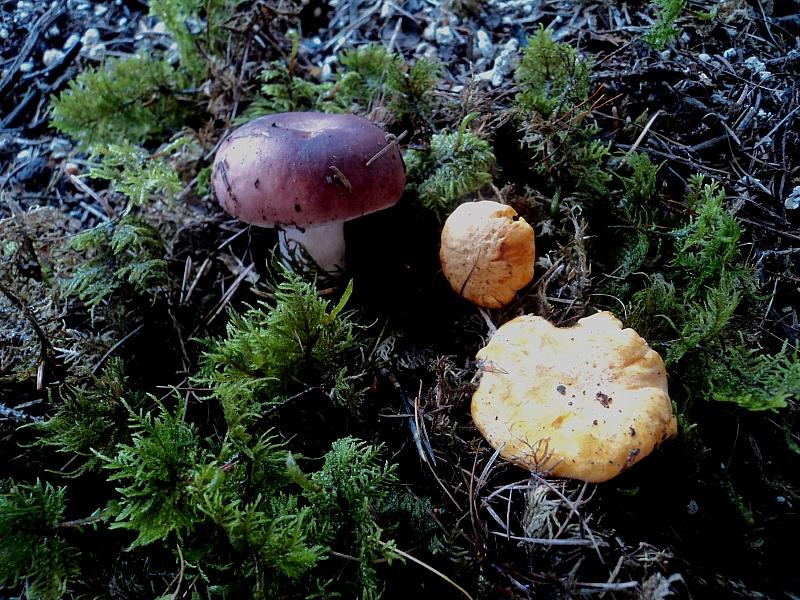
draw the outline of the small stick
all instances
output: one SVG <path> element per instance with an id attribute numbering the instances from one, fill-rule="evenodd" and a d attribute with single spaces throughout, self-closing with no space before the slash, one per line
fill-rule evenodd
<path id="1" fill-rule="evenodd" d="M 81 191 L 85 193 L 100 204 L 110 218 L 114 218 L 116 216 L 113 210 L 106 200 L 98 194 L 75 175 L 69 174 L 68 177 L 72 184 Z"/>
<path id="2" fill-rule="evenodd" d="M 95 375 L 110 356 L 121 346 L 140 331 L 144 328 L 144 323 L 142 323 L 122 338 L 111 347 L 94 366 L 91 371 Z"/>
<path id="3" fill-rule="evenodd" d="M 596 545 L 594 541 L 589 539 L 575 538 L 537 538 L 531 537 L 510 535 L 504 532 L 490 531 L 493 535 L 507 539 L 516 541 L 520 541 L 532 544 L 551 546 L 591 546 Z M 601 545 L 606 545 L 604 541 Z"/>
<path id="4" fill-rule="evenodd" d="M 428 570 L 438 576 L 451 585 L 460 592 L 467 598 L 471 600 L 474 600 L 467 590 L 459 585 L 446 575 L 424 562 L 408 553 L 396 548 L 386 548 L 391 552 L 396 553 L 405 558 Z M 379 542 L 386 547 L 385 542 Z"/>
<path id="5" fill-rule="evenodd" d="M 638 147 L 659 115 L 660 115 L 662 111 L 660 108 L 649 120 L 638 137 L 634 143 L 630 148 L 626 154 L 630 155 L 637 150 Z"/>
<path id="6" fill-rule="evenodd" d="M 392 134 L 387 135 L 387 145 L 379 151 L 366 162 L 366 166 L 368 167 L 377 160 L 388 152 L 393 145 L 397 144 L 404 139 L 408 132 L 407 133 L 407 129 L 397 136 L 390 135 Z"/>
<path id="7" fill-rule="evenodd" d="M 215 308 L 209 315 L 207 318 L 207 323 L 209 323 L 217 317 L 224 309 L 237 289 L 254 268 L 255 264 L 251 263 L 239 274 L 226 292 L 225 292 Z"/>
<path id="8" fill-rule="evenodd" d="M 181 303 L 187 302 L 192 294 L 198 283 L 201 277 L 207 269 L 210 263 L 210 258 L 206 257 L 197 272 L 197 273 L 189 287 Z"/>

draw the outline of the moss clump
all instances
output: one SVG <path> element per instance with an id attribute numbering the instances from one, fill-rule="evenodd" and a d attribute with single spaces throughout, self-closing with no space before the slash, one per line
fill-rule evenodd
<path id="1" fill-rule="evenodd" d="M 541 27 L 536 34 L 528 38 L 528 44 L 524 50 L 520 63 L 515 73 L 515 77 L 519 90 L 515 97 L 515 103 L 520 111 L 524 113 L 535 112 L 545 118 L 554 118 L 574 110 L 576 106 L 584 104 L 587 100 L 589 88 L 589 64 L 581 58 L 573 47 L 553 40 L 550 32 Z"/>
<path id="2" fill-rule="evenodd" d="M 35 427 L 40 436 L 35 443 L 42 447 L 54 448 L 59 452 L 83 461 L 67 476 L 76 477 L 96 469 L 101 462 L 98 453 L 110 453 L 116 449 L 117 444 L 129 441 L 130 429 L 118 425 L 125 422 L 131 406 L 137 411 L 145 405 L 146 395 L 130 389 L 122 360 L 112 357 L 99 376 L 92 376 L 86 384 L 66 386 L 62 391 L 55 413 L 47 420 L 37 423 Z"/>
<path id="3" fill-rule="evenodd" d="M 680 35 L 682 30 L 676 26 L 676 22 L 683 12 L 686 6 L 686 0 L 654 0 L 651 5 L 656 9 L 657 17 L 655 21 L 643 38 L 648 45 L 655 50 L 662 50 L 669 44 L 675 41 Z"/>
<path id="4" fill-rule="evenodd" d="M 105 146 L 125 141 L 136 144 L 158 141 L 184 126 L 196 111 L 195 100 L 186 90 L 199 86 L 208 76 L 212 65 L 222 53 L 222 29 L 242 0 L 151 0 L 151 13 L 163 21 L 178 46 L 179 64 L 175 66 L 167 57 L 157 54 L 128 56 L 108 59 L 101 66 L 84 71 L 69 83 L 67 89 L 52 99 L 52 126 L 75 139 L 84 147 Z"/>
<path id="5" fill-rule="evenodd" d="M 138 551 L 154 557 L 177 546 L 180 559 L 201 590 L 222 590 L 235 595 L 255 592 L 257 596 L 345 593 L 366 598 L 379 598 L 383 592 L 376 564 L 382 559 L 398 559 L 390 534 L 412 520 L 430 534 L 432 530 L 423 505 L 397 487 L 396 466 L 382 459 L 382 448 L 352 437 L 336 440 L 322 458 L 320 470 L 304 474 L 284 445 L 267 432 L 240 443 L 228 437 L 202 436 L 185 401 L 179 400 L 172 409 L 152 398 L 156 410 L 128 410 L 131 438 L 107 454 L 96 453 L 117 488 L 106 509 L 85 523 L 108 521 L 101 533 L 108 538 L 114 529 L 130 531 L 134 536 L 126 551 L 135 557 Z M 64 488 L 8 484 L 10 491 L 0 497 L 0 540 L 7 541 L 10 523 L 26 532 L 3 550 L 14 550 L 14 560 L 3 564 L 9 571 L 0 573 L 11 586 L 34 573 L 46 574 L 49 584 L 65 589 L 77 571 L 78 557 L 55 535 L 63 517 Z M 334 554 L 354 557 L 353 569 L 335 563 Z M 39 545 L 50 550 L 46 557 L 35 553 Z M 44 564 L 52 568 L 45 572 L 37 570 Z M 46 593 L 36 597 L 55 597 Z"/>
<path id="6" fill-rule="evenodd" d="M 112 296 L 124 303 L 148 298 L 152 300 L 163 291 L 169 280 L 163 239 L 157 229 L 139 217 L 127 214 L 115 222 L 110 222 L 82 232 L 72 238 L 70 245 L 71 249 L 86 256 L 85 260 L 79 263 L 71 275 L 63 283 L 63 294 L 78 298 L 93 310 Z"/>
<path id="7" fill-rule="evenodd" d="M 664 267 L 663 274 L 650 278 L 649 285 L 634 294 L 632 300 L 630 321 L 648 337 L 663 340 L 667 364 L 676 363 L 700 345 L 717 340 L 729 325 L 744 294 L 753 295 L 757 285 L 752 270 L 746 265 L 740 253 L 738 242 L 741 232 L 738 222 L 723 206 L 724 192 L 715 182 L 705 183 L 702 177 L 692 178 L 692 184 L 687 195 L 687 201 L 696 214 L 689 222 L 673 229 L 669 237 L 672 242 L 672 257 Z"/>
<path id="8" fill-rule="evenodd" d="M 399 55 L 389 53 L 381 44 L 369 44 L 341 52 L 339 58 L 343 71 L 328 94 L 326 100 L 343 110 L 369 111 L 377 105 L 386 107 L 398 119 L 428 115 L 433 104 L 431 92 L 440 79 L 440 64 L 436 61 L 424 58 L 417 59 L 413 65 L 406 64 Z"/>
<path id="9" fill-rule="evenodd" d="M 112 527 L 134 530 L 138 535 L 129 548 L 150 544 L 158 540 L 165 540 L 174 532 L 179 540 L 192 529 L 201 511 L 193 496 L 193 487 L 201 467 L 211 456 L 201 447 L 195 428 L 184 420 L 185 406 L 180 405 L 173 413 L 160 404 L 158 413 L 131 410 L 129 406 L 129 428 L 132 433 L 130 444 L 120 444 L 112 456 L 100 456 L 105 462 L 104 467 L 112 472 L 108 480 L 121 483 L 117 490 L 121 496 L 116 505 Z"/>
<path id="10" fill-rule="evenodd" d="M 141 206 L 154 197 L 162 197 L 171 201 L 183 188 L 176 170 L 169 166 L 163 157 L 176 149 L 176 144 L 172 144 L 163 150 L 157 158 L 144 150 L 127 143 L 109 145 L 96 149 L 93 158 L 99 159 L 99 163 L 91 168 L 89 174 L 91 178 L 109 181 L 116 191 L 128 197 L 132 206 Z"/>
<path id="11" fill-rule="evenodd" d="M 121 139 L 137 144 L 161 139 L 184 124 L 191 113 L 191 105 L 181 98 L 180 91 L 189 85 L 188 78 L 165 59 L 157 56 L 149 57 L 130 56 L 130 57 L 108 59 L 102 66 L 88 69 L 69 82 L 67 89 L 52 100 L 53 110 L 52 125 L 61 132 L 72 137 L 85 146 L 115 144 Z"/>
<path id="12" fill-rule="evenodd" d="M 457 132 L 441 132 L 432 136 L 429 151 L 409 150 L 405 155 L 410 182 L 409 187 L 416 190 L 423 206 L 440 214 L 444 213 L 453 208 L 453 203 L 462 196 L 476 191 L 493 180 L 491 172 L 495 167 L 496 163 L 495 155 L 488 141 L 467 130 L 466 125 L 477 115 L 473 114 L 465 118 Z"/>
<path id="13" fill-rule="evenodd" d="M 652 201 L 656 198 L 657 186 L 657 177 L 661 165 L 654 165 L 647 153 L 633 152 L 625 157 L 624 163 L 630 170 L 630 175 L 620 177 L 623 184 L 622 210 L 624 214 L 629 221 L 641 226 L 651 226 L 654 221 L 654 213 L 652 209 Z"/>
<path id="14" fill-rule="evenodd" d="M 397 485 L 396 465 L 381 460 L 382 448 L 348 436 L 335 441 L 326 456 L 322 468 L 311 476 L 312 486 L 307 487 L 305 493 L 311 505 L 311 520 L 315 537 L 330 547 L 347 549 L 354 552 L 353 556 L 358 559 L 356 581 L 360 582 L 360 597 L 365 598 L 379 598 L 383 590 L 375 565 L 379 558 L 395 559 L 399 556 L 393 552 L 393 544 L 385 539 L 383 527 L 397 528 L 390 519 L 380 524 L 375 515 L 383 515 L 391 507 L 390 500 L 397 496 Z"/>
<path id="15" fill-rule="evenodd" d="M 367 113 L 378 107 L 384 107 L 396 119 L 428 117 L 434 104 L 431 92 L 440 79 L 440 66 L 438 62 L 422 58 L 410 66 L 398 55 L 388 52 L 381 44 L 369 44 L 344 51 L 339 56 L 341 69 L 333 82 L 314 82 L 297 74 L 297 59 L 300 39 L 295 31 L 288 34 L 292 42 L 292 50 L 288 61 L 273 61 L 261 75 L 261 95 L 251 103 L 237 122 L 242 123 L 263 115 L 279 112 L 314 110 L 333 112 Z"/>
<path id="16" fill-rule="evenodd" d="M 323 110 L 323 97 L 329 88 L 331 84 L 311 82 L 297 75 L 297 57 L 299 49 L 299 34 L 295 31 L 289 31 L 288 36 L 292 43 L 289 61 L 278 60 L 272 61 L 261 73 L 259 77 L 262 82 L 261 93 L 246 109 L 240 117 L 236 119 L 236 123 L 241 124 L 268 114 L 295 111 Z"/>
<path id="17" fill-rule="evenodd" d="M 60 598 L 67 592 L 70 578 L 77 574 L 77 550 L 65 540 L 59 527 L 64 520 L 66 487 L 55 487 L 38 479 L 30 484 L 8 480 L 0 482 L 0 587 L 11 587 L 24 586 L 26 597 L 37 600 Z"/>
<path id="18" fill-rule="evenodd" d="M 337 404 L 357 409 L 358 395 L 346 366 L 360 360 L 359 345 L 356 339 L 356 325 L 344 309 L 352 289 L 350 285 L 336 306 L 319 297 L 314 286 L 298 275 L 285 270 L 274 294 L 274 307 L 264 303 L 241 314 L 232 313 L 224 339 L 206 341 L 207 349 L 203 355 L 197 382 L 212 387 L 212 396 L 222 404 L 229 428 L 234 429 L 259 415 L 265 405 L 281 403 L 288 397 L 310 388 L 319 388 Z"/>
<path id="19" fill-rule="evenodd" d="M 519 90 L 514 99 L 523 146 L 532 152 L 530 159 L 533 173 L 544 180 L 547 190 L 554 199 L 551 213 L 556 215 L 560 199 L 572 196 L 586 204 L 599 204 L 610 197 L 609 184 L 613 178 L 607 165 L 610 157 L 610 144 L 596 139 L 597 127 L 586 122 L 592 111 L 589 101 L 589 82 L 590 64 L 570 45 L 554 41 L 550 32 L 540 27 L 537 34 L 530 37 L 514 76 Z"/>
<path id="20" fill-rule="evenodd" d="M 702 176 L 691 177 L 686 202 L 693 215 L 688 221 L 675 224 L 666 236 L 657 234 L 654 225 L 657 215 L 651 202 L 655 169 L 649 161 L 636 157 L 632 175 L 624 180 L 625 189 L 620 211 L 636 223 L 635 235 L 629 236 L 617 247 L 615 275 L 622 281 L 615 285 L 612 293 L 629 299 L 628 323 L 662 353 L 670 370 L 681 375 L 679 379 L 687 399 L 700 398 L 732 403 L 751 411 L 773 410 L 785 407 L 797 394 L 800 366 L 795 349 L 785 343 L 777 352 L 769 353 L 758 346 L 759 332 L 751 330 L 739 307 L 743 300 L 757 301 L 758 283 L 754 272 L 742 255 L 740 240 L 742 232 L 739 222 L 724 206 L 725 191 L 715 182 L 706 182 Z M 662 253 L 671 257 L 663 261 Z"/>
<path id="21" fill-rule="evenodd" d="M 756 348 L 747 348 L 744 340 L 740 338 L 737 343 L 726 345 L 706 361 L 709 388 L 712 398 L 717 401 L 733 403 L 750 411 L 780 410 L 787 407 L 790 401 L 797 401 L 800 397 L 800 361 L 797 348 L 792 349 L 787 341 L 776 354 L 770 354 Z"/>
<path id="22" fill-rule="evenodd" d="M 229 20 L 243 0 L 151 0 L 150 5 L 151 13 L 159 18 L 173 37 L 178 47 L 181 67 L 187 72 L 194 82 L 199 83 L 208 75 L 209 65 L 214 57 L 222 55 L 224 38 L 223 27 Z"/>

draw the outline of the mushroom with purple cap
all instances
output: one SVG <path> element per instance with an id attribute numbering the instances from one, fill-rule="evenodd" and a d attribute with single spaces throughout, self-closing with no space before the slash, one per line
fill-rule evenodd
<path id="1" fill-rule="evenodd" d="M 405 184 L 405 168 L 398 146 L 382 128 L 366 119 L 353 115 L 306 112 L 288 112 L 258 118 L 234 130 L 220 145 L 213 164 L 212 182 L 217 198 L 225 211 L 247 224 L 281 228 L 281 251 L 287 258 L 299 244 L 320 268 L 326 271 L 334 271 L 345 267 L 344 222 L 392 206 L 401 197 Z"/>

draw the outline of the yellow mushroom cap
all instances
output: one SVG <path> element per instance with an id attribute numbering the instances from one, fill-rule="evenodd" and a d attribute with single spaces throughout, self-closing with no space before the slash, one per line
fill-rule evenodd
<path id="1" fill-rule="evenodd" d="M 487 345 L 477 353 L 483 371 L 478 389 L 473 396 L 471 412 L 478 429 L 501 456 L 528 469 L 591 482 L 602 482 L 610 479 L 648 455 L 658 444 L 677 433 L 677 425 L 669 397 L 665 367 L 661 358 L 632 328 L 623 329 L 620 321 L 609 312 L 602 312 L 582 319 L 573 327 L 559 329 L 541 317 L 526 315 L 513 319 L 500 327 Z"/>
<path id="2" fill-rule="evenodd" d="M 533 228 L 522 218 L 515 219 L 517 213 L 512 207 L 492 201 L 477 201 L 463 204 L 456 208 L 446 221 L 441 235 L 440 258 L 443 272 L 454 291 L 475 304 L 486 308 L 499 308 L 509 303 L 517 292 L 532 280 L 534 271 L 535 245 Z"/>

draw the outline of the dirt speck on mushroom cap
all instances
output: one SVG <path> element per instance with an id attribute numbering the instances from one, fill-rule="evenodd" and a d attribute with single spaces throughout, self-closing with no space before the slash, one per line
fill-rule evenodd
<path id="1" fill-rule="evenodd" d="M 236 129 L 220 145 L 213 165 L 212 182 L 219 202 L 228 213 L 244 222 L 264 226 L 287 225 L 302 227 L 358 217 L 391 206 L 401 197 L 405 184 L 405 170 L 399 149 L 396 144 L 368 166 L 368 161 L 389 144 L 384 130 L 366 119 L 353 115 L 309 113 L 280 113 L 259 118 Z"/>

